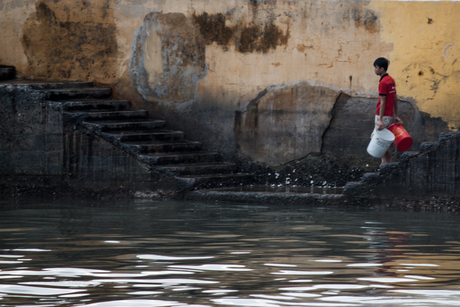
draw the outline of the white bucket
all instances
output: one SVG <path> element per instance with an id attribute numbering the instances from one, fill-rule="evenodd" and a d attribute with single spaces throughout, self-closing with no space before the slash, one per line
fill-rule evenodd
<path id="1" fill-rule="evenodd" d="M 379 130 L 375 129 L 371 140 L 367 148 L 367 152 L 372 156 L 376 158 L 380 158 L 384 156 L 385 153 L 389 147 L 394 141 L 395 137 L 393 133 L 387 129 Z"/>

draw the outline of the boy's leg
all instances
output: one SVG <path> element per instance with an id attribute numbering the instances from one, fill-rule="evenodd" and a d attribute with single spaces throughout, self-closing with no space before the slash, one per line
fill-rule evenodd
<path id="1" fill-rule="evenodd" d="M 388 149 L 384 155 L 381 160 L 381 164 L 379 165 L 382 165 L 384 163 L 390 163 L 391 161 L 391 151 L 389 147 Z"/>
<path id="2" fill-rule="evenodd" d="M 390 163 L 392 154 L 391 153 L 390 147 L 389 147 L 386 152 L 385 154 L 381 159 L 381 164 L 386 163 Z M 391 125 L 393 121 L 393 117 L 391 116 L 384 116 L 383 119 L 383 123 L 384 121 L 385 128 L 387 128 Z M 375 118 L 375 122 L 377 122 L 379 117 L 379 116 L 376 115 Z"/>

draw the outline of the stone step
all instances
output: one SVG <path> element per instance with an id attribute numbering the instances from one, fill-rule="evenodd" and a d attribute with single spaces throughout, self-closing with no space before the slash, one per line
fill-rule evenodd
<path id="1" fill-rule="evenodd" d="M 221 162 L 219 163 L 195 163 L 172 165 L 158 166 L 157 169 L 178 175 L 193 175 L 208 174 L 229 173 L 233 173 L 236 169 L 236 165 L 232 163 Z"/>
<path id="2" fill-rule="evenodd" d="M 228 173 L 224 174 L 214 174 L 192 175 L 182 175 L 175 177 L 178 179 L 186 182 L 188 187 L 192 187 L 195 189 L 206 189 L 224 187 L 233 186 L 244 185 L 252 183 L 254 179 L 254 175 L 246 173 Z"/>
<path id="3" fill-rule="evenodd" d="M 18 80 L 17 83 L 26 83 L 31 88 L 39 90 L 60 89 L 72 89 L 91 88 L 94 86 L 93 82 L 53 82 L 29 80 Z"/>
<path id="4" fill-rule="evenodd" d="M 150 165 L 166 165 L 170 164 L 174 165 L 184 163 L 198 163 L 213 162 L 217 162 L 220 158 L 219 154 L 214 152 L 201 152 L 180 152 L 160 153 L 141 155 L 139 156 L 141 160 Z"/>
<path id="5" fill-rule="evenodd" d="M 16 76 L 16 71 L 14 66 L 12 66 L 0 65 L 0 81 L 7 80 L 11 80 L 15 78 Z"/>
<path id="6" fill-rule="evenodd" d="M 399 159 L 399 162 L 403 163 L 408 161 L 412 158 L 417 156 L 421 153 L 417 151 L 404 151 L 406 152 L 402 153 Z"/>
<path id="7" fill-rule="evenodd" d="M 368 183 L 374 182 L 379 179 L 379 178 L 381 174 L 380 172 L 367 172 L 369 173 L 364 173 L 362 177 L 361 178 L 361 182 L 370 182 Z"/>
<path id="8" fill-rule="evenodd" d="M 115 138 L 124 143 L 142 141 L 165 140 L 178 140 L 183 139 L 183 131 L 163 130 L 160 129 L 156 130 L 140 130 L 142 131 L 131 130 L 133 131 L 127 130 L 119 132 L 104 132 L 101 134 L 111 138 Z"/>
<path id="9" fill-rule="evenodd" d="M 195 151 L 201 150 L 202 144 L 198 142 L 195 142 L 183 140 L 181 141 L 171 141 L 167 142 L 153 141 L 124 142 L 123 143 L 131 147 L 135 152 L 143 154 L 146 153 L 174 152 Z"/>
<path id="10" fill-rule="evenodd" d="M 109 111 L 92 110 L 84 111 L 71 111 L 67 112 L 68 115 L 85 119 L 86 121 L 97 120 L 127 120 L 147 118 L 148 112 L 145 110 L 127 109 L 129 110 Z"/>
<path id="11" fill-rule="evenodd" d="M 202 200 L 225 201 L 249 203 L 248 202 L 254 203 L 293 205 L 301 205 L 302 207 L 310 205 L 317 205 L 321 206 L 328 205 L 343 205 L 346 200 L 346 196 L 342 194 L 305 193 L 301 192 L 258 192 L 246 191 L 243 186 L 239 192 L 237 188 L 233 189 L 224 188 L 222 189 L 193 190 L 186 194 L 186 199 L 191 200 Z"/>
<path id="12" fill-rule="evenodd" d="M 109 98 L 112 92 L 111 88 L 107 87 L 86 87 L 82 88 L 57 88 L 43 89 L 42 91 L 46 92 L 48 99 L 57 101 L 75 99 L 81 99 L 104 98 Z"/>
<path id="13" fill-rule="evenodd" d="M 438 142 L 422 142 L 420 145 L 419 150 L 420 152 L 428 150 L 434 148 L 438 145 Z"/>
<path id="14" fill-rule="evenodd" d="M 112 131 L 133 130 L 148 129 L 155 129 L 164 128 L 165 124 L 165 120 L 155 120 L 140 118 L 142 119 L 120 120 L 86 120 L 84 124 L 87 126 L 91 125 L 93 130 L 95 130 L 107 132 Z"/>
<path id="15" fill-rule="evenodd" d="M 78 100 L 68 100 L 63 103 L 64 109 L 68 111 L 79 111 L 96 109 L 103 110 L 122 110 L 130 108 L 131 104 L 129 100 L 105 99 L 80 99 Z"/>
<path id="16" fill-rule="evenodd" d="M 35 80 L 17 79 L 12 80 L 4 81 L 6 83 L 17 86 L 25 86 L 30 89 L 39 90 L 44 90 L 46 91 L 52 89 L 63 89 L 70 88 L 68 89 L 85 88 L 90 88 L 94 87 L 93 82 L 82 82 L 74 81 L 76 82 L 68 81 L 51 81 Z"/>

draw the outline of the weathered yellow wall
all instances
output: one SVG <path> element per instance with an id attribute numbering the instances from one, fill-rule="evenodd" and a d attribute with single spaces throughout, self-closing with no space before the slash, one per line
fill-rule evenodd
<path id="1" fill-rule="evenodd" d="M 460 81 L 460 64 L 458 60 L 460 56 L 460 21 L 458 17 L 460 12 L 460 3 L 444 1 L 440 2 L 414 2 L 372 1 L 368 7 L 379 12 L 381 27 L 381 40 L 393 44 L 393 49 L 387 54 L 391 62 L 390 73 L 394 76 L 397 83 L 398 94 L 408 97 L 412 97 L 421 111 L 428 113 L 433 117 L 440 117 L 447 122 L 452 130 L 460 128 L 460 105 L 458 101 L 460 93 L 460 89 L 458 85 Z"/>
<path id="2" fill-rule="evenodd" d="M 396 79 L 398 94 L 408 98 L 412 98 L 419 109 L 448 123 L 451 130 L 460 128 L 460 107 L 456 100 L 459 92 L 460 70 L 458 61 L 460 42 L 459 24 L 460 6 L 457 2 L 394 1 L 308 0 L 230 0 L 226 1 L 206 0 L 187 1 L 183 0 L 60 0 L 2 0 L 0 4 L 0 64 L 16 66 L 19 75 L 30 78 L 79 80 L 89 80 L 113 85 L 117 94 L 131 99 L 140 106 L 165 113 L 172 112 L 179 122 L 193 122 L 187 117 L 190 110 L 206 110 L 203 126 L 222 128 L 224 138 L 223 142 L 232 141 L 234 113 L 245 109 L 249 101 L 268 86 L 293 85 L 304 82 L 354 94 L 377 94 L 378 77 L 373 74 L 372 62 L 381 55 L 391 60 L 389 72 Z M 154 84 L 167 66 L 160 67 L 165 61 L 158 52 L 149 54 L 143 51 L 139 33 L 145 17 L 154 12 L 162 13 L 170 30 L 174 30 L 170 13 L 181 14 L 200 31 L 205 43 L 205 70 L 192 80 L 196 83 L 196 93 L 191 102 L 172 102 L 175 96 L 171 94 L 167 99 L 142 97 L 133 80 L 133 71 L 144 64 L 149 83 Z M 161 46 L 158 32 L 144 41 Z M 132 66 L 134 54 L 150 59 Z M 216 133 L 212 138 L 219 139 L 220 135 Z M 197 41 L 198 51 L 201 43 Z"/>

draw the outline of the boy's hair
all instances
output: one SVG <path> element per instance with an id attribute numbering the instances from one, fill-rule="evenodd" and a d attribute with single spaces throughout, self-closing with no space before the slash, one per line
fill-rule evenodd
<path id="1" fill-rule="evenodd" d="M 387 70 L 389 65 L 389 61 L 385 58 L 381 57 L 379 58 L 377 58 L 374 62 L 374 67 L 377 66 L 383 68 L 386 72 Z"/>

